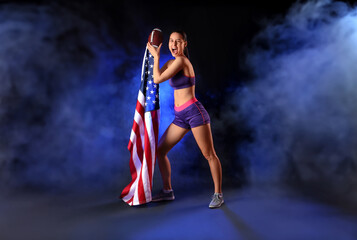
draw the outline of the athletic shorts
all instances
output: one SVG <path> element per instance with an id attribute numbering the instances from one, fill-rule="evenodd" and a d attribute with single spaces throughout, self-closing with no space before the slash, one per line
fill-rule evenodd
<path id="1" fill-rule="evenodd" d="M 210 123 L 210 118 L 208 113 L 200 102 L 199 102 L 195 97 L 184 104 L 178 107 L 175 106 L 175 119 L 173 120 L 173 124 L 186 129 L 190 129 L 196 127 Z"/>

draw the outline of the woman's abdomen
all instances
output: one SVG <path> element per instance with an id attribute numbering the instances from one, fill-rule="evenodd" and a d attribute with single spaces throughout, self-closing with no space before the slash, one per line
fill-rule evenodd
<path id="1" fill-rule="evenodd" d="M 195 98 L 195 86 L 194 86 L 186 88 L 175 90 L 174 93 L 175 102 L 175 106 L 178 107 L 182 105 L 188 101 L 194 98 Z"/>

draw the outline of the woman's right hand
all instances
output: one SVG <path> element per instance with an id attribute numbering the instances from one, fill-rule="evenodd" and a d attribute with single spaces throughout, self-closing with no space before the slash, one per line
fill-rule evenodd
<path id="1" fill-rule="evenodd" d="M 160 55 L 160 48 L 161 50 L 162 43 L 156 48 L 153 46 L 148 42 L 147 45 L 147 47 L 149 51 L 154 58 L 158 58 Z"/>

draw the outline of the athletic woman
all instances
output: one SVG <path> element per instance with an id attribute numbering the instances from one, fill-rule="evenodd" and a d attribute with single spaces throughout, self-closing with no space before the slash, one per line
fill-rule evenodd
<path id="1" fill-rule="evenodd" d="M 159 194 L 153 197 L 152 201 L 174 200 L 175 198 L 171 183 L 171 166 L 167 155 L 170 150 L 183 138 L 185 134 L 191 130 L 196 141 L 203 155 L 208 161 L 214 184 L 214 193 L 211 201 L 209 205 L 210 208 L 218 208 L 223 204 L 222 183 L 222 170 L 219 158 L 217 156 L 214 147 L 210 123 L 210 118 L 207 112 L 203 106 L 195 97 L 195 75 L 193 67 L 188 57 L 187 42 L 187 37 L 184 31 L 175 31 L 171 33 L 169 41 L 169 49 L 174 59 L 167 61 L 160 70 L 160 53 L 161 45 L 157 48 L 153 47 L 149 42 L 146 46 L 154 58 L 153 77 L 156 84 L 169 80 L 169 84 L 174 88 L 174 93 L 175 105 L 174 109 L 175 113 L 175 119 L 169 126 L 161 138 L 158 145 L 158 162 L 163 182 L 163 188 Z"/>

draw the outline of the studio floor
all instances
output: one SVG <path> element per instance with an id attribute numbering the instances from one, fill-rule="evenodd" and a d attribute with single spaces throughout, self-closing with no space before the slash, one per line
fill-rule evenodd
<path id="1" fill-rule="evenodd" d="M 357 240 L 357 215 L 326 204 L 279 190 L 268 190 L 247 188 L 243 189 L 225 191 L 225 204 L 219 209 L 209 210 L 210 193 L 203 191 L 196 194 L 180 192 L 176 194 L 176 200 L 172 202 L 160 203 L 152 203 L 139 207 L 129 207 L 123 202 L 117 199 L 115 194 L 110 193 L 93 196 L 87 195 L 68 195 L 64 196 L 36 194 L 3 194 L 0 198 L 0 240 L 7 240 L 54 240 L 58 239 L 65 240 L 99 239 L 103 240 L 150 239 L 156 240 L 185 239 L 238 239 L 305 240 L 315 239 L 330 240 Z"/>

